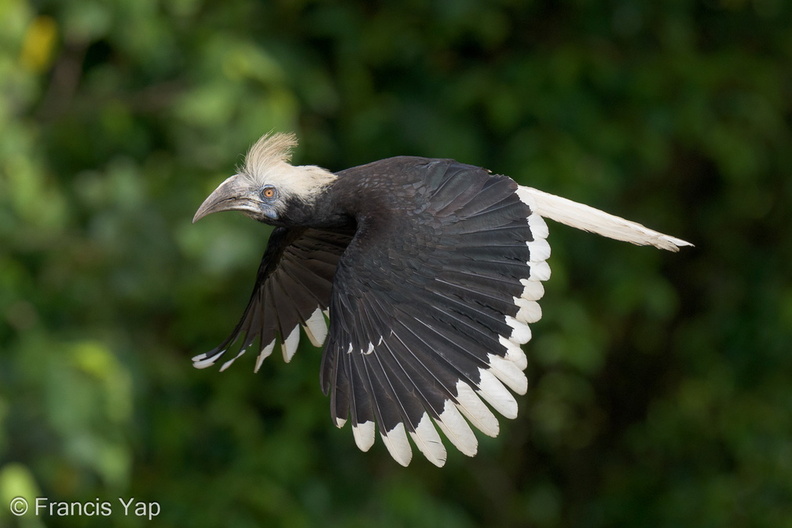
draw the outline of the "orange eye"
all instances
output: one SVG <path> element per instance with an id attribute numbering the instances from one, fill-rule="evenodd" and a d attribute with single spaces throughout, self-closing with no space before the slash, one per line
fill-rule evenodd
<path id="1" fill-rule="evenodd" d="M 266 198 L 273 198 L 276 194 L 276 192 L 274 188 L 270 187 L 266 188 L 262 191 L 262 196 Z"/>

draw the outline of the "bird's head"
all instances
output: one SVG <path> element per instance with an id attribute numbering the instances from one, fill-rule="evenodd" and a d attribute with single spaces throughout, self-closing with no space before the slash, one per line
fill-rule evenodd
<path id="1" fill-rule="evenodd" d="M 297 144 L 296 135 L 279 133 L 263 136 L 252 146 L 247 154 L 243 165 L 236 174 L 228 178 L 210 194 L 195 213 L 194 222 L 212 213 L 223 211 L 240 211 L 254 219 L 266 223 L 277 224 L 282 222 L 290 207 L 297 205 L 312 205 L 327 185 L 335 181 L 336 175 L 322 168 L 314 166 L 294 166 L 290 164 L 291 151 Z"/>

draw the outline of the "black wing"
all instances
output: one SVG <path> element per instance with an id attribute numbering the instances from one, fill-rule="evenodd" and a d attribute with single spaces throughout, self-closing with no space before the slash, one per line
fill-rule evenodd
<path id="1" fill-rule="evenodd" d="M 255 342 L 259 343 L 259 353 L 255 367 L 256 372 L 265 358 L 271 354 L 277 342 L 281 343 L 284 360 L 289 362 L 296 350 L 299 340 L 299 327 L 303 327 L 312 344 L 320 347 L 328 333 L 323 312 L 328 309 L 333 279 L 339 258 L 351 240 L 351 233 L 333 232 L 309 228 L 287 228 L 279 227 L 272 232 L 258 271 L 256 283 L 252 295 L 241 319 L 229 337 L 213 350 L 193 357 L 194 367 L 204 368 L 214 364 L 231 348 L 237 350 L 236 354 L 222 365 L 221 370 L 225 370 Z"/>
<path id="2" fill-rule="evenodd" d="M 435 424 L 461 452 L 471 456 L 477 451 L 477 441 L 467 421 L 486 434 L 495 437 L 499 429 L 497 419 L 482 399 L 508 419 L 517 416 L 517 403 L 507 388 L 522 395 L 527 390 L 526 359 L 520 346 L 532 337 L 527 324 L 538 320 L 542 314 L 536 302 L 544 293 L 541 281 L 549 279 L 547 226 L 516 193 L 518 186 L 508 177 L 491 175 L 484 170 L 445 160 L 426 161 L 419 169 L 429 174 L 412 207 L 399 206 L 398 213 L 359 218 L 359 230 L 339 262 L 330 307 L 330 336 L 323 356 L 322 375 L 323 391 L 331 393 L 331 412 L 339 428 L 350 419 L 357 447 L 365 451 L 374 443 L 376 423 L 387 449 L 398 462 L 407 466 L 412 455 L 408 434 L 429 460 L 440 467 L 447 457 Z"/>

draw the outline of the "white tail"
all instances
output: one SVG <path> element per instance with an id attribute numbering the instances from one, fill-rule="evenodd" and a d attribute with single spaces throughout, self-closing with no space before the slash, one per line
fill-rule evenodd
<path id="1" fill-rule="evenodd" d="M 517 193 L 521 200 L 534 210 L 538 215 L 567 225 L 576 228 L 601 235 L 606 237 L 639 245 L 651 245 L 658 248 L 676 252 L 683 246 L 693 246 L 689 242 L 649 229 L 642 225 L 582 204 L 529 187 L 520 186 Z"/>

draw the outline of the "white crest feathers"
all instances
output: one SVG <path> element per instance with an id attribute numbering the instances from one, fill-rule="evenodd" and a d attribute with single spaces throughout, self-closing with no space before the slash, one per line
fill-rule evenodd
<path id="1" fill-rule="evenodd" d="M 272 134 L 265 134 L 252 145 L 246 155 L 244 164 L 241 168 L 240 172 L 252 178 L 259 180 L 258 176 L 262 170 L 266 171 L 268 168 L 291 161 L 292 151 L 298 144 L 297 136 L 293 133 L 276 133 Z"/>
<path id="2" fill-rule="evenodd" d="M 275 133 L 264 135 L 252 145 L 247 154 L 239 173 L 254 186 L 273 185 L 286 197 L 294 197 L 306 202 L 311 202 L 322 189 L 336 179 L 336 175 L 325 169 L 315 166 L 294 166 L 290 164 L 293 149 L 298 143 L 296 135 L 292 133 Z"/>

